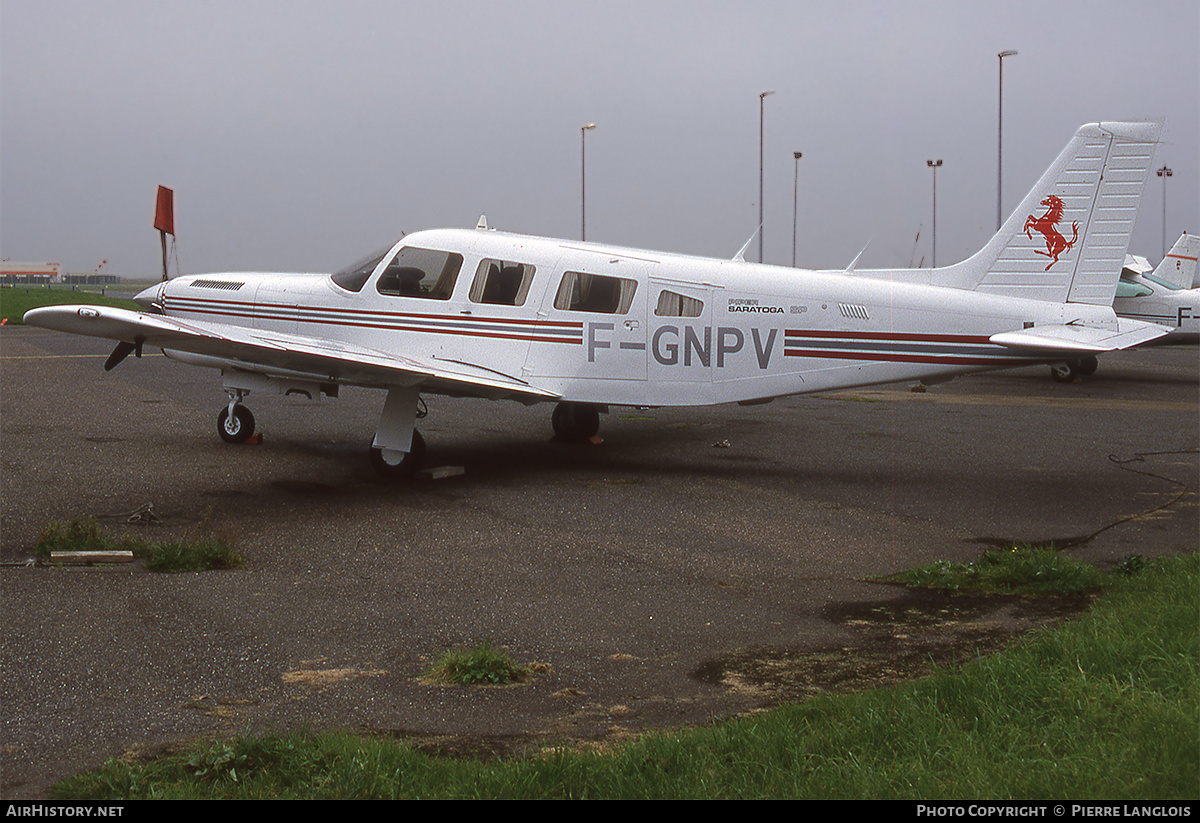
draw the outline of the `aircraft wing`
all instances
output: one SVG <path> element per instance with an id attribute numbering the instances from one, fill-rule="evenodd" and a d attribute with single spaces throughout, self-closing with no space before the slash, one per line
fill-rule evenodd
<path id="1" fill-rule="evenodd" d="M 32 309 L 23 316 L 26 324 L 69 333 L 111 339 L 125 343 L 174 350 L 228 361 L 231 369 L 302 376 L 315 380 L 376 387 L 421 385 L 433 391 L 499 398 L 517 395 L 537 399 L 556 399 L 558 395 L 535 387 L 517 378 L 467 363 L 392 354 L 349 343 L 203 321 L 194 321 L 109 307 L 73 305 Z"/>
<path id="2" fill-rule="evenodd" d="M 1061 353 L 1065 356 L 1095 354 L 1131 348 L 1165 336 L 1170 331 L 1166 326 L 1118 317 L 1118 326 L 1116 330 L 1066 324 L 1056 325 L 1040 325 L 1021 330 L 992 335 L 989 339 L 992 343 L 1012 348 L 1045 353 Z"/>

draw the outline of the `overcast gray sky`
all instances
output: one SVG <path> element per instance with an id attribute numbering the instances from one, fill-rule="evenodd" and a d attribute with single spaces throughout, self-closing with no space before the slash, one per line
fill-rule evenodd
<path id="1" fill-rule="evenodd" d="M 0 258 L 60 261 L 71 271 L 153 277 L 160 268 L 159 238 L 152 225 L 156 186 L 175 189 L 178 260 L 183 272 L 238 270 L 330 271 L 410 231 L 474 224 L 482 211 L 496 229 L 573 238 L 580 234 L 581 128 L 587 122 L 587 239 L 668 251 L 732 258 L 758 223 L 760 91 L 774 90 L 765 100 L 765 262 L 791 264 L 796 151 L 800 151 L 797 264 L 814 268 L 845 266 L 869 242 L 861 268 L 931 264 L 932 176 L 925 160 L 943 159 L 937 178 L 937 259 L 942 266 L 967 257 L 988 240 L 996 225 L 998 51 L 1018 50 L 1004 61 L 1004 207 L 1006 216 L 1083 122 L 1166 117 L 1168 128 L 1155 165 L 1174 170 L 1165 186 L 1167 246 L 1184 230 L 1200 231 L 1200 6 L 1195 0 L 854 0 L 801 2 L 618 0 L 403 2 L 374 0 L 4 0 L 0 7 Z M 1161 254 L 1163 180 L 1151 175 L 1131 250 L 1157 261 Z"/>

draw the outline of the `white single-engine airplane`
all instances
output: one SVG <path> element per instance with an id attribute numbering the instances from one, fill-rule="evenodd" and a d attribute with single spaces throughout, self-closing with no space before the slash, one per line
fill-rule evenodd
<path id="1" fill-rule="evenodd" d="M 105 368 L 150 345 L 181 362 L 220 369 L 228 403 L 217 418 L 220 436 L 231 443 L 248 439 L 255 423 L 243 400 L 253 390 L 335 396 L 343 383 L 387 390 L 371 453 L 374 466 L 386 476 L 403 476 L 419 465 L 425 445 L 414 427 L 422 393 L 557 403 L 551 420 L 556 434 L 574 438 L 593 437 L 608 405 L 678 406 L 765 402 L 783 396 L 901 381 L 936 382 L 960 373 L 1061 361 L 1137 345 L 1167 333 L 1163 326 L 1117 317 L 1111 306 L 1162 125 L 1156 122 L 1090 124 L 1081 128 L 1004 226 L 982 250 L 964 262 L 937 269 L 821 273 L 733 260 L 715 260 L 497 232 L 486 228 L 414 232 L 383 252 L 331 275 L 229 273 L 177 276 L 137 295 L 146 312 L 87 306 L 35 308 L 23 320 L 31 325 L 120 341 Z"/>

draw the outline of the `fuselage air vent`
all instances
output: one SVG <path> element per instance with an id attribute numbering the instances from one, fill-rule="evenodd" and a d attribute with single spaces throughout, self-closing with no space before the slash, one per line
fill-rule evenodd
<path id="1" fill-rule="evenodd" d="M 232 291 L 240 289 L 244 284 L 243 282 L 206 279 L 199 279 L 191 282 L 190 286 L 200 288 L 211 288 Z"/>

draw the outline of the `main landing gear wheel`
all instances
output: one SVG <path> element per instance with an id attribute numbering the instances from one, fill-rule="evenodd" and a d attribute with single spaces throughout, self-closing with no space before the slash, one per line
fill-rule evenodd
<path id="1" fill-rule="evenodd" d="M 386 455 L 382 449 L 373 446 L 370 451 L 370 457 L 372 465 L 383 478 L 389 481 L 398 481 L 410 478 L 420 467 L 424 459 L 426 448 L 423 438 L 418 431 L 414 430 L 412 436 L 412 442 L 409 451 L 401 456 L 398 461 L 393 458 L 396 453 Z"/>
<path id="2" fill-rule="evenodd" d="M 1051 374 L 1056 382 L 1072 382 L 1079 377 L 1093 375 L 1098 367 L 1098 359 L 1091 354 L 1080 359 L 1054 365 L 1050 367 Z"/>
<path id="3" fill-rule="evenodd" d="M 584 441 L 596 435 L 600 425 L 599 409 L 595 406 L 581 403 L 562 402 L 557 404 L 552 414 L 552 424 L 555 434 L 564 439 L 572 441 Z"/>
<path id="4" fill-rule="evenodd" d="M 218 431 L 220 436 L 225 442 L 234 444 L 246 442 L 254 433 L 255 427 L 255 420 L 249 409 L 240 405 L 235 405 L 231 415 L 228 407 L 222 409 L 218 417 Z"/>

